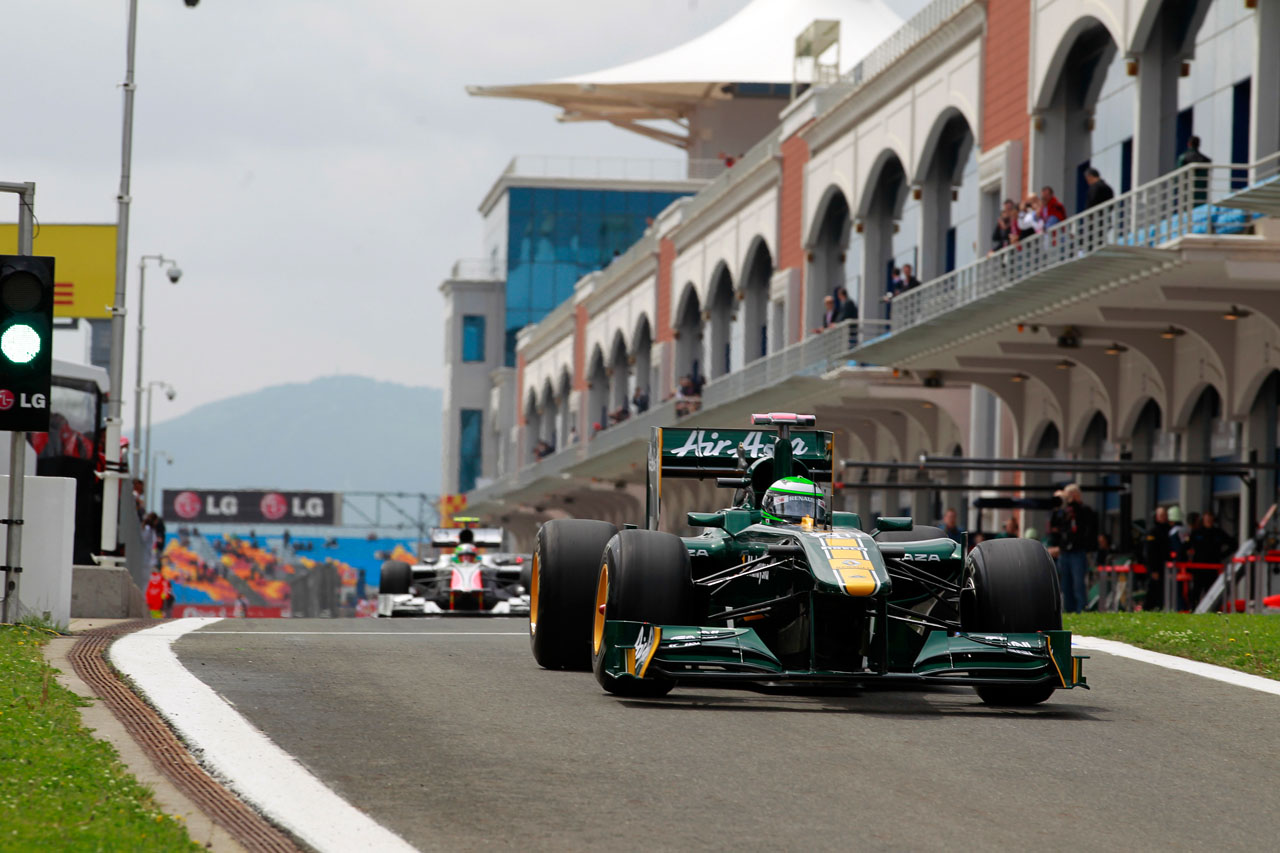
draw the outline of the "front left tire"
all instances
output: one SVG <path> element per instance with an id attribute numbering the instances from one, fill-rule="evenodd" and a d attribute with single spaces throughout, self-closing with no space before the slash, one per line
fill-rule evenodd
<path id="1" fill-rule="evenodd" d="M 1046 549 L 1038 541 L 1027 539 L 995 539 L 979 543 L 969 554 L 965 564 L 965 581 L 961 599 L 961 629 L 967 632 L 1014 633 L 1029 633 L 1062 629 L 1062 605 L 1056 568 Z M 983 685 L 974 688 L 986 704 L 1015 707 L 1039 704 L 1051 696 L 1056 686 L 1052 684 L 1026 685 Z"/>

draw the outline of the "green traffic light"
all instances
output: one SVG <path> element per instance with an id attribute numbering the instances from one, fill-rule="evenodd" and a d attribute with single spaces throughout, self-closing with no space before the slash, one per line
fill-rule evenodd
<path id="1" fill-rule="evenodd" d="M 0 352 L 9 361 L 18 364 L 25 364 L 30 362 L 40 353 L 42 344 L 41 338 L 37 331 L 29 325 L 21 323 L 16 323 L 7 329 L 0 336 Z"/>

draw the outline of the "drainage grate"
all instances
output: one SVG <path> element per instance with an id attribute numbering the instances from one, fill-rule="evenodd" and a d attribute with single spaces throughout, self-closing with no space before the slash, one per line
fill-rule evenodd
<path id="1" fill-rule="evenodd" d="M 206 772 L 196 761 L 163 718 L 119 679 L 105 657 L 106 648 L 119 636 L 158 624 L 153 620 L 138 620 L 92 630 L 82 634 L 68 655 L 78 676 L 92 688 L 121 722 L 131 736 L 175 786 L 249 851 L 276 851 L 292 853 L 307 849 L 290 838 L 284 831 L 273 825 Z"/>

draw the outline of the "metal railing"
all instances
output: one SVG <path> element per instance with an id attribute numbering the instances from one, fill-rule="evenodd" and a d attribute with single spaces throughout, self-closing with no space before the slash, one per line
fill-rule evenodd
<path id="1" fill-rule="evenodd" d="M 1234 176 L 1250 169 L 1244 165 L 1191 164 L 1080 214 L 973 263 L 897 296 L 892 302 L 891 332 L 895 333 L 939 317 L 956 308 L 1010 288 L 1040 272 L 1090 255 L 1106 247 L 1157 248 L 1189 234 L 1236 234 L 1248 232 L 1255 215 L 1229 206 Z"/>
<path id="2" fill-rule="evenodd" d="M 736 401 L 750 393 L 774 386 L 794 377 L 821 375 L 839 366 L 860 336 L 882 331 L 887 321 L 859 320 L 841 322 L 817 334 L 811 335 L 796 343 L 747 364 L 738 370 L 709 381 L 702 391 L 702 409 L 705 410 Z"/>
<path id="3" fill-rule="evenodd" d="M 667 426 L 675 422 L 676 418 L 674 407 L 676 403 L 672 400 L 658 404 L 641 414 L 635 415 L 592 436 L 587 446 L 587 457 L 595 457 L 637 440 L 647 440 L 651 426 Z"/>
<path id="4" fill-rule="evenodd" d="M 664 181 L 704 180 L 724 169 L 724 163 L 719 160 L 664 158 L 643 158 L 531 155 L 518 155 L 512 159 L 504 171 L 506 175 L 529 177 L 568 178 L 611 180 Z"/>
<path id="5" fill-rule="evenodd" d="M 501 281 L 506 279 L 505 261 L 498 259 L 468 258 L 470 259 L 457 259 L 451 267 L 450 280 Z"/>
<path id="6" fill-rule="evenodd" d="M 898 60 L 966 7 L 977 4 L 978 0 L 934 0 L 906 22 L 888 38 L 869 53 L 842 77 L 843 82 L 859 86 L 868 82 Z"/>

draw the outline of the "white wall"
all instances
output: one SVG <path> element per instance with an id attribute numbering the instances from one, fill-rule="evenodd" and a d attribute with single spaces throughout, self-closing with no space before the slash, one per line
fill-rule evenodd
<path id="1" fill-rule="evenodd" d="M 75 499 L 75 481 L 67 478 L 43 477 L 27 477 L 24 486 L 22 548 L 21 553 L 20 598 L 22 613 L 15 616 L 11 607 L 10 618 L 15 619 L 28 614 L 51 619 L 55 624 L 68 625 L 70 620 Z M 9 476 L 0 476 L 0 516 L 9 517 L 8 495 Z"/>

